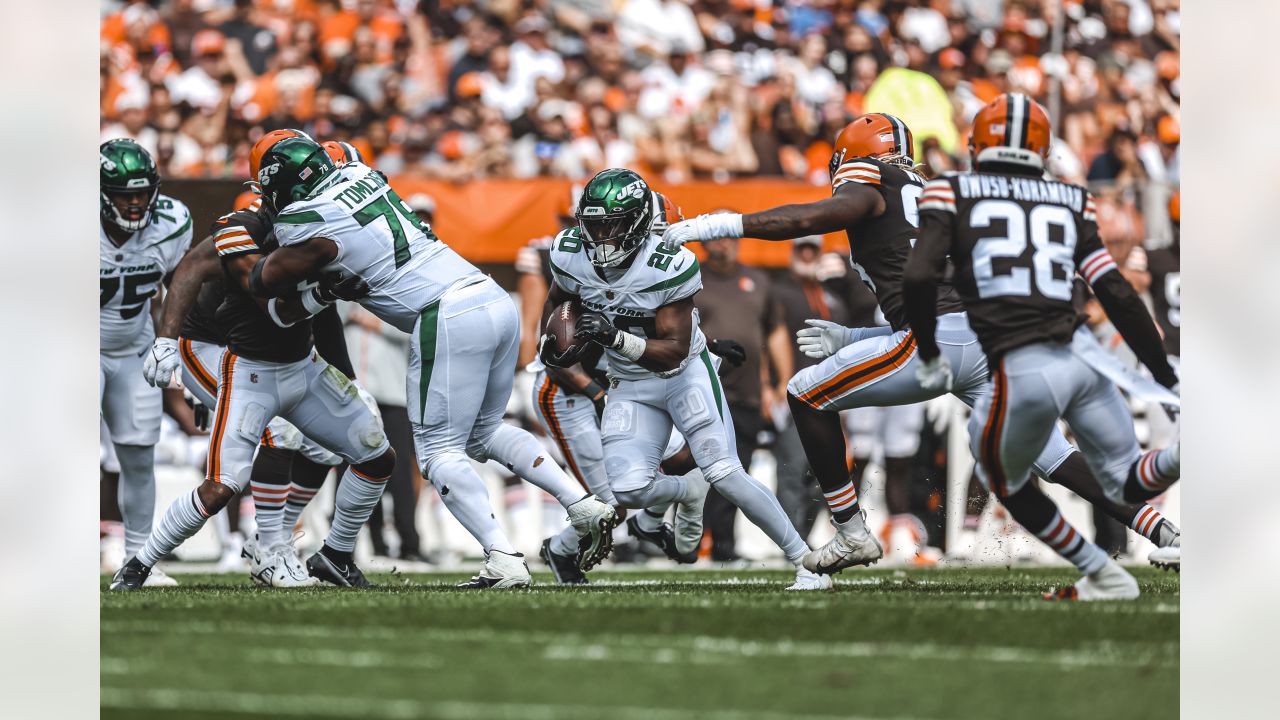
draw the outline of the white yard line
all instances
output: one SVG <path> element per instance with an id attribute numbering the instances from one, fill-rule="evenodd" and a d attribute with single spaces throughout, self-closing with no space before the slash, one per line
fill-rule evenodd
<path id="1" fill-rule="evenodd" d="M 340 696 L 267 694 L 230 690 L 207 691 L 179 688 L 130 689 L 103 687 L 100 694 L 102 707 L 116 709 L 184 710 L 303 717 L 358 718 L 373 720 L 419 720 L 423 718 L 446 720 L 506 719 L 517 720 L 596 720 L 604 716 L 616 720 L 786 720 L 790 718 L 844 718 L 848 720 L 889 720 L 845 715 L 810 715 L 794 712 L 787 713 L 726 710 L 688 710 L 665 707 L 565 705 L 455 701 L 451 700 L 431 701 Z"/>

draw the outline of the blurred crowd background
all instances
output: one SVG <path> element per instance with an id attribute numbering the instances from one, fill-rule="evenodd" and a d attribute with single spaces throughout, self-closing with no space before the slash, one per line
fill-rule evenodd
<path id="1" fill-rule="evenodd" d="M 1113 187 L 1103 223 L 1113 241 L 1169 236 L 1161 215 L 1168 192 L 1144 199 L 1147 186 L 1177 184 L 1179 168 L 1179 0 L 423 0 L 104 0 L 101 41 L 102 137 L 131 136 L 156 153 L 165 177 L 244 177 L 249 147 L 263 131 L 280 127 L 299 127 L 319 137 L 351 141 L 386 172 L 456 180 L 544 176 L 581 179 L 609 166 L 630 166 L 659 182 L 762 176 L 825 184 L 831 139 L 846 122 L 866 110 L 900 114 L 915 131 L 922 161 L 931 173 L 964 166 L 969 118 L 985 103 L 1003 91 L 1019 90 L 1037 97 L 1058 115 L 1054 171 L 1063 178 Z M 1060 52 L 1053 52 L 1057 13 L 1062 18 Z"/>

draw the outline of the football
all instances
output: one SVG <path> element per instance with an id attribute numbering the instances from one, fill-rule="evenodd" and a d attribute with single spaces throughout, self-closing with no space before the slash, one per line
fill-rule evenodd
<path id="1" fill-rule="evenodd" d="M 587 343 L 577 341 L 574 337 L 575 325 L 582 312 L 580 302 L 569 300 L 556 306 L 548 318 L 544 330 L 548 342 L 552 347 L 552 352 L 547 353 L 545 357 L 575 358 L 565 365 L 571 365 L 581 353 Z"/>

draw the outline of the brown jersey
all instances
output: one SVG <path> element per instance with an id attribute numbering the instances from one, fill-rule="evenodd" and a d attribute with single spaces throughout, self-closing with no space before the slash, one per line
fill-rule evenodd
<path id="1" fill-rule="evenodd" d="M 242 290 L 237 282 L 226 281 L 226 297 L 216 313 L 216 322 L 226 329 L 228 349 L 236 355 L 255 360 L 282 363 L 295 362 L 306 358 L 313 346 L 312 319 L 302 320 L 288 327 L 281 327 L 275 323 L 257 299 Z M 214 224 L 215 247 L 224 265 L 230 258 L 247 253 L 265 253 L 264 246 L 272 229 L 271 216 L 263 209 L 245 209 L 220 217 Z"/>
<path id="2" fill-rule="evenodd" d="M 1169 355 L 1178 356 L 1180 352 L 1180 250 L 1178 244 L 1169 248 L 1148 252 L 1148 266 L 1151 277 L 1150 292 L 1156 321 L 1162 332 L 1164 349 Z"/>
<path id="3" fill-rule="evenodd" d="M 906 263 L 917 236 L 919 213 L 917 204 L 922 194 L 924 181 L 920 175 L 869 157 L 846 159 L 832 175 L 832 191 L 834 195 L 847 183 L 856 183 L 872 187 L 881 193 L 886 205 L 884 212 L 878 216 L 867 218 L 846 229 L 850 250 L 850 263 L 863 282 L 874 294 L 886 321 L 896 330 L 905 328 L 907 323 L 903 305 L 903 275 Z M 943 314 L 963 310 L 961 299 L 950 285 L 944 282 L 938 289 L 937 314 Z"/>
<path id="4" fill-rule="evenodd" d="M 922 253 L 948 253 L 955 268 L 955 284 L 968 311 L 970 324 L 993 365 L 1007 351 L 1034 343 L 1068 344 L 1081 319 L 1073 305 L 1072 282 L 1078 272 L 1091 285 L 1117 266 L 1099 240 L 1093 200 L 1087 189 L 1071 184 L 1014 174 L 966 173 L 928 182 L 920 203 Z"/>

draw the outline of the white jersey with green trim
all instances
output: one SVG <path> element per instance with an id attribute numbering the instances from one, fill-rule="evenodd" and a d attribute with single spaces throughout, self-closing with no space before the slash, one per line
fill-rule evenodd
<path id="1" fill-rule="evenodd" d="M 193 235 L 191 214 L 182 201 L 160 194 L 148 226 L 132 234 L 122 246 L 116 246 L 100 223 L 100 353 L 107 355 L 136 354 L 150 346 L 154 338 L 154 328 L 150 310 L 152 297 L 157 291 L 163 278 L 174 270 L 191 244 Z"/>
<path id="2" fill-rule="evenodd" d="M 360 163 L 349 163 L 340 169 L 340 179 L 313 198 L 288 205 L 274 220 L 274 231 L 281 247 L 298 244 L 316 237 L 328 238 L 338 246 L 337 257 L 323 269 L 357 275 L 367 282 L 371 292 L 359 303 L 385 322 L 410 333 L 419 314 L 453 286 L 485 278 L 484 274 L 437 238 L 429 226 L 419 220 L 380 173 Z"/>
<path id="3" fill-rule="evenodd" d="M 692 252 L 683 247 L 673 254 L 664 252 L 659 235 L 651 235 L 636 252 L 631 266 L 624 269 L 600 269 L 591 263 L 582 242 L 579 227 L 564 230 L 556 236 L 550 254 L 550 266 L 555 284 L 566 292 L 580 298 L 584 309 L 602 313 L 619 329 L 648 339 L 655 335 L 655 315 L 660 307 L 690 298 L 703 288 L 698 261 Z M 630 380 L 657 376 L 668 377 L 678 374 L 706 348 L 706 339 L 699 326 L 698 311 L 693 309 L 692 333 L 689 353 L 676 370 L 657 374 L 622 356 L 612 349 L 606 349 L 610 376 Z"/>

